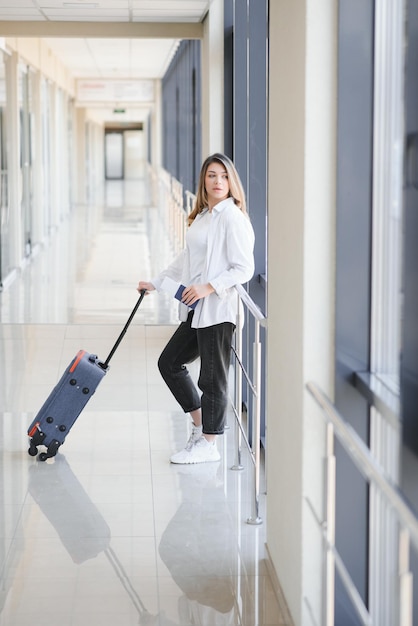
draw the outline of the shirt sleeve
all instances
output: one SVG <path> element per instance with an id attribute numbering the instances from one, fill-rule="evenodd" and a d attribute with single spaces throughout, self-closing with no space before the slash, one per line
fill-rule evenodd
<path id="1" fill-rule="evenodd" d="M 183 249 L 166 269 L 161 272 L 158 276 L 151 280 L 151 282 L 158 292 L 160 290 L 162 282 L 166 276 L 177 282 L 181 281 L 186 255 L 186 249 Z"/>
<path id="2" fill-rule="evenodd" d="M 229 219 L 226 221 L 223 248 L 227 263 L 227 268 L 216 276 L 209 277 L 210 283 L 219 297 L 223 297 L 228 289 L 238 284 L 242 284 L 250 280 L 254 273 L 254 232 L 251 224 L 248 218 L 240 212 L 234 219 Z"/>

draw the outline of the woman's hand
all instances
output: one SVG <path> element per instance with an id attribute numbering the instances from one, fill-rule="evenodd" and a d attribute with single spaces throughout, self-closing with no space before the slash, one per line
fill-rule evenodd
<path id="1" fill-rule="evenodd" d="M 206 297 L 215 291 L 211 284 L 207 283 L 208 284 L 197 284 L 191 285 L 185 288 L 182 294 L 182 302 L 189 306 L 193 304 L 202 298 Z"/>
<path id="2" fill-rule="evenodd" d="M 151 282 L 141 281 L 138 283 L 137 290 L 139 292 L 140 292 L 144 290 L 146 291 L 146 295 L 148 295 L 149 292 L 155 290 L 155 289 L 154 285 Z"/>

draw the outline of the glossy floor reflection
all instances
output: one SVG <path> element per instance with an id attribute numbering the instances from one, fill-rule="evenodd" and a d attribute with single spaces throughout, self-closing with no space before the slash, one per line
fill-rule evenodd
<path id="1" fill-rule="evenodd" d="M 277 626 L 285 624 L 267 572 L 264 542 L 265 525 L 253 526 L 245 523 L 252 511 L 252 465 L 244 452 L 244 471 L 230 470 L 235 461 L 234 420 L 229 415 L 229 428 L 219 442 L 221 462 L 186 467 L 169 464 L 169 454 L 183 446 L 188 437 L 189 424 L 163 384 L 156 366 L 157 356 L 174 328 L 172 303 L 150 294 L 112 361 L 111 368 L 55 458 L 43 463 L 27 455 L 27 426 L 76 351 L 81 348 L 106 356 L 136 298 L 135 284 L 171 254 L 169 244 L 160 232 L 159 259 L 151 253 L 152 229 L 158 230 L 157 210 L 136 205 L 125 184 L 123 206 L 97 212 L 94 230 L 87 239 L 77 212 L 17 280 L 0 294 L 1 323 L 0 328 L 0 626 L 58 625 L 63 626 L 130 626 L 136 624 L 163 626 Z M 70 276 L 67 272 L 76 241 L 83 258 Z M 116 186 L 109 197 L 118 198 Z M 260 513 L 264 518 L 262 496 Z"/>

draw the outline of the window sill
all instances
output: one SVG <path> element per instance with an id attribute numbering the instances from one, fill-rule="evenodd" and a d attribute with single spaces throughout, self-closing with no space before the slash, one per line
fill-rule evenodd
<path id="1" fill-rule="evenodd" d="M 387 381 L 376 375 L 369 372 L 356 372 L 354 375 L 354 386 L 381 415 L 385 417 L 390 424 L 396 429 L 400 429 L 400 397 L 396 387 L 389 380 Z"/>

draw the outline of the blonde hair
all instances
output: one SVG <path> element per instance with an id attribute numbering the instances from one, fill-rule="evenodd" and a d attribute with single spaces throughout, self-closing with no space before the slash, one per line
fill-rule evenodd
<path id="1" fill-rule="evenodd" d="M 229 188 L 229 197 L 232 197 L 236 206 L 240 208 L 243 213 L 247 215 L 246 203 L 244 190 L 238 173 L 232 161 L 225 155 L 220 153 L 216 153 L 206 158 L 201 169 L 199 179 L 195 205 L 188 218 L 189 227 L 198 214 L 208 207 L 208 198 L 205 186 L 205 179 L 207 170 L 210 165 L 215 162 L 220 163 L 226 170 L 228 176 Z"/>

